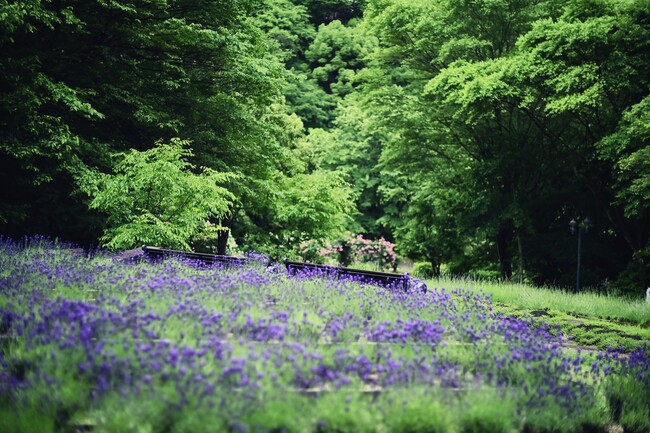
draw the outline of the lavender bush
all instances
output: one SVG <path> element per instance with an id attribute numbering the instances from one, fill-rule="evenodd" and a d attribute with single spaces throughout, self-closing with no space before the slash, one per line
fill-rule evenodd
<path id="1" fill-rule="evenodd" d="M 174 259 L 156 263 L 135 260 L 121 261 L 107 253 L 88 254 L 40 239 L 25 247 L 4 239 L 0 246 L 0 431 L 68 431 L 83 428 L 95 431 L 244 432 L 262 431 L 331 432 L 363 431 L 444 432 L 504 431 L 547 432 L 600 431 L 612 422 L 622 425 L 626 431 L 646 432 L 650 427 L 650 351 L 644 346 L 627 355 L 614 350 L 595 354 L 565 347 L 566 339 L 559 331 L 531 319 L 512 318 L 494 312 L 490 296 L 458 288 L 402 291 L 315 275 L 289 276 L 281 269 L 266 268 L 264 259 L 243 268 L 231 269 Z"/>

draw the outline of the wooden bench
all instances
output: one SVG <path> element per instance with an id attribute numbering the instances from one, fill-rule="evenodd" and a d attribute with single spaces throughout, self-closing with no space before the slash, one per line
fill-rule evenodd
<path id="1" fill-rule="evenodd" d="M 307 275 L 320 274 L 338 278 L 343 278 L 362 283 L 379 285 L 385 287 L 399 289 L 406 291 L 410 289 L 426 291 L 426 285 L 411 277 L 407 274 L 363 270 L 345 267 L 316 264 L 284 260 L 283 263 L 288 273 L 292 275 L 298 275 L 303 274 Z M 159 259 L 167 257 L 177 257 L 200 261 L 204 263 L 218 263 L 227 266 L 241 266 L 251 263 L 253 259 L 223 255 L 182 251 L 151 246 L 143 246 L 142 250 L 145 256 L 154 259 Z"/>
<path id="2" fill-rule="evenodd" d="M 364 270 L 338 266 L 322 265 L 284 260 L 285 267 L 290 274 L 294 275 L 302 273 L 320 273 L 338 278 L 341 277 L 355 281 L 406 290 L 408 289 L 412 280 L 408 274 L 404 274 Z"/>
<path id="3" fill-rule="evenodd" d="M 142 250 L 147 257 L 152 258 L 179 257 L 199 261 L 205 263 L 219 263 L 231 266 L 241 266 L 250 262 L 250 260 L 246 258 L 237 257 L 225 255 L 220 255 L 204 253 L 189 252 L 178 250 L 168 249 L 152 246 L 143 246 Z"/>

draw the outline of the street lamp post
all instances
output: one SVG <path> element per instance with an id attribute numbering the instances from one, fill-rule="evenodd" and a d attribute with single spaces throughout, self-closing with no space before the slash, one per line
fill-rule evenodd
<path id="1" fill-rule="evenodd" d="M 578 239 L 577 258 L 576 285 L 576 292 L 579 292 L 580 286 L 580 278 L 581 256 L 581 249 L 582 235 L 587 233 L 591 225 L 591 220 L 587 217 L 583 219 L 582 223 L 578 223 L 575 219 L 572 219 L 569 224 L 572 236 L 577 234 Z"/>

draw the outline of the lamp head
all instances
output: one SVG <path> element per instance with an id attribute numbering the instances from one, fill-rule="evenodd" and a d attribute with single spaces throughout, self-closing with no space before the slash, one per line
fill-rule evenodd
<path id="1" fill-rule="evenodd" d="M 578 226 L 578 223 L 574 220 L 576 219 L 572 219 L 569 223 L 569 224 L 571 235 L 575 235 L 576 234 L 576 230 Z"/>

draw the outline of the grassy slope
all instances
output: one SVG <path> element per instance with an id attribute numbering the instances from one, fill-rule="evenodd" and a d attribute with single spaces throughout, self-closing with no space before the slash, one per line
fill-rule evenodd
<path id="1" fill-rule="evenodd" d="M 508 283 L 483 282 L 465 279 L 441 279 L 427 281 L 429 288 L 440 287 L 450 288 L 460 287 L 492 294 L 496 309 L 510 315 L 521 316 L 530 315 L 551 324 L 558 324 L 566 335 L 570 336 L 575 343 L 584 346 L 594 346 L 600 349 L 611 347 L 624 347 L 628 350 L 643 344 L 650 344 L 650 303 L 640 300 L 632 300 L 584 292 L 576 294 L 564 291 L 538 288 L 520 284 Z"/>

